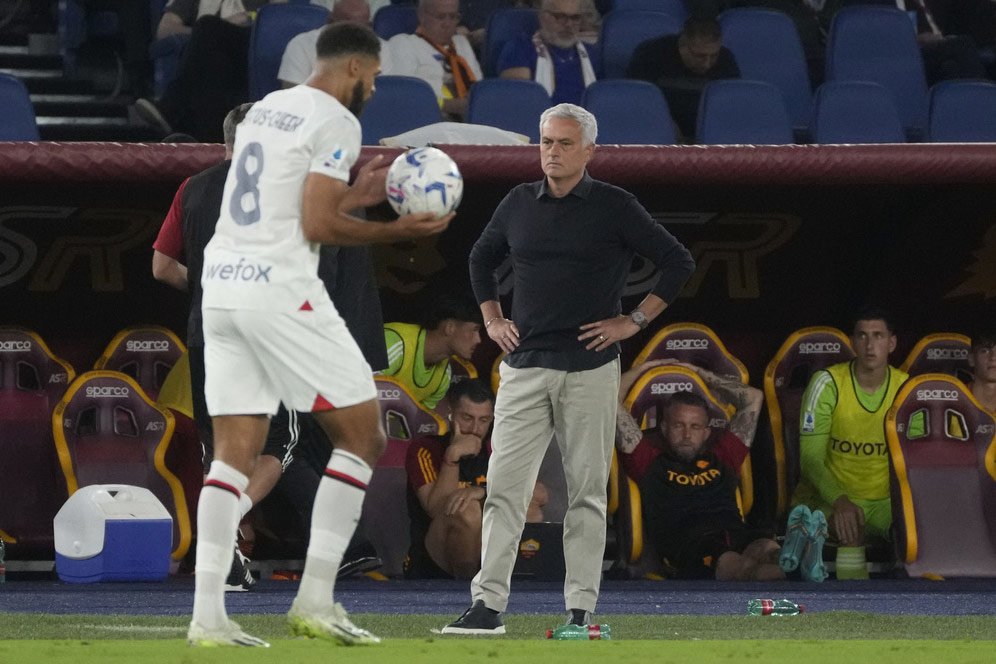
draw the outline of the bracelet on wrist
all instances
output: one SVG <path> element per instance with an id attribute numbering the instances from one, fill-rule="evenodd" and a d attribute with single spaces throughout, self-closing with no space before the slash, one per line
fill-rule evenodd
<path id="1" fill-rule="evenodd" d="M 496 316 L 491 319 L 485 323 L 485 327 L 487 330 L 491 324 L 497 320 L 503 320 L 503 316 Z"/>

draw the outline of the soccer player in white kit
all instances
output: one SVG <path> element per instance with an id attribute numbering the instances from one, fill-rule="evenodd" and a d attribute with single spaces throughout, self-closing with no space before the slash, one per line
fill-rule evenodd
<path id="1" fill-rule="evenodd" d="M 380 41 L 368 27 L 344 23 L 327 26 L 318 38 L 316 70 L 303 85 L 273 93 L 256 103 L 237 131 L 233 159 L 214 236 L 206 248 L 202 273 L 207 406 L 213 421 L 216 453 L 199 500 L 195 598 L 188 639 L 192 645 L 268 646 L 267 642 L 244 633 L 225 613 L 223 585 L 230 567 L 239 512 L 238 501 L 266 438 L 270 418 L 282 400 L 288 409 L 312 412 L 336 446 L 316 494 L 309 545 L 300 588 L 288 615 L 292 633 L 350 644 L 379 642 L 378 638 L 353 624 L 332 594 L 340 561 L 358 522 L 367 484 L 385 443 L 372 372 L 333 305 L 317 273 L 319 244 L 356 245 L 423 237 L 444 231 L 452 216 L 405 215 L 390 223 L 367 223 L 348 212 L 384 201 L 386 169 L 376 157 L 361 168 L 353 185 L 348 186 L 350 170 L 360 153 L 361 133 L 356 115 L 373 92 L 379 65 Z"/>

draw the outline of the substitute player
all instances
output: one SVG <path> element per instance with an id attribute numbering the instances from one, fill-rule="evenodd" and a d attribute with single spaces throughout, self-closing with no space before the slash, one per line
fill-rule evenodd
<path id="1" fill-rule="evenodd" d="M 345 23 L 327 26 L 318 38 L 316 70 L 304 85 L 273 93 L 256 103 L 239 128 L 215 234 L 206 249 L 202 273 L 207 405 L 213 421 L 216 453 L 199 500 L 195 598 L 188 639 L 194 645 L 268 646 L 266 642 L 244 633 L 225 613 L 223 584 L 229 569 L 238 515 L 238 502 L 266 437 L 269 419 L 282 400 L 290 410 L 310 411 L 336 445 L 316 494 L 309 545 L 301 584 L 288 616 L 293 633 L 351 643 L 376 643 L 380 639 L 352 624 L 342 607 L 333 601 L 333 588 L 338 566 L 357 523 L 371 470 L 386 445 L 371 371 L 317 276 L 319 244 L 356 245 L 429 236 L 444 231 L 453 215 L 435 219 L 432 214 L 404 215 L 392 223 L 368 223 L 347 213 L 385 200 L 385 170 L 376 158 L 362 167 L 352 187 L 348 185 L 350 169 L 358 158 L 362 137 L 356 116 L 372 93 L 379 68 L 380 41 L 368 27 Z"/>

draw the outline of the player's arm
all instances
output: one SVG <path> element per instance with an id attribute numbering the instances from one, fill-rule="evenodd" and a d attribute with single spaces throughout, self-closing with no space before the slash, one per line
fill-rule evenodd
<path id="1" fill-rule="evenodd" d="M 393 222 L 382 223 L 365 221 L 350 214 L 350 210 L 378 203 L 383 200 L 384 196 L 375 201 L 373 193 L 378 181 L 380 189 L 384 190 L 384 173 L 373 173 L 377 161 L 371 160 L 361 168 L 355 188 L 336 178 L 313 172 L 307 176 L 304 186 L 302 205 L 302 228 L 306 239 L 312 242 L 344 246 L 353 246 L 420 238 L 437 234 L 446 229 L 454 213 L 437 218 L 431 213 L 404 215 Z"/>
<path id="2" fill-rule="evenodd" d="M 800 459 L 801 475 L 811 483 L 826 503 L 831 504 L 846 492 L 827 466 L 827 453 L 830 442 L 830 429 L 833 412 L 837 399 L 837 391 L 832 378 L 827 371 L 818 371 L 812 378 L 803 397 L 800 418 Z"/>
<path id="3" fill-rule="evenodd" d="M 733 406 L 737 410 L 729 425 L 729 430 L 736 435 L 747 447 L 751 445 L 755 434 L 758 420 L 763 403 L 763 392 L 736 379 L 718 375 L 706 369 L 695 365 L 678 362 L 677 364 L 696 372 L 711 390 L 725 402 Z"/>
<path id="4" fill-rule="evenodd" d="M 154 250 L 152 261 L 152 271 L 155 279 L 182 291 L 188 291 L 187 271 L 187 267 L 175 259 L 157 250 Z"/>

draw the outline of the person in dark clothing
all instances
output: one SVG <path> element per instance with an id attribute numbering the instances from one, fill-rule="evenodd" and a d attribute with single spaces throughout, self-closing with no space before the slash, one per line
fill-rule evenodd
<path id="1" fill-rule="evenodd" d="M 720 27 L 714 18 L 688 18 L 680 35 L 666 35 L 643 42 L 636 49 L 627 71 L 627 78 L 643 80 L 653 83 L 659 87 L 666 97 L 671 115 L 683 136 L 689 139 L 694 137 L 700 97 L 705 86 L 711 81 L 723 79 L 740 78 L 740 71 L 732 53 L 722 45 Z"/>

